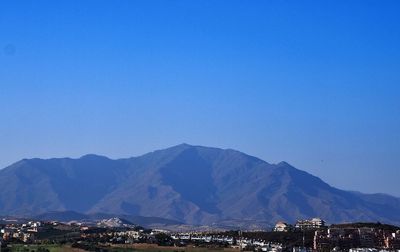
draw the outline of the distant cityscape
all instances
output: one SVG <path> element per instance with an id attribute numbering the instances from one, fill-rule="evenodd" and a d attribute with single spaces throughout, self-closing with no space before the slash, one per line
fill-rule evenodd
<path id="1" fill-rule="evenodd" d="M 106 251 L 118 251 L 122 250 L 129 251 L 145 250 L 156 251 L 188 251 L 192 250 L 201 251 L 263 251 L 276 252 L 291 251 L 295 252 L 330 251 L 364 252 L 371 251 L 400 251 L 400 227 L 378 223 L 352 223 L 327 225 L 325 221 L 319 218 L 299 220 L 292 224 L 280 221 L 270 230 L 201 230 L 183 231 L 154 228 L 146 228 L 129 222 L 123 219 L 115 217 L 92 222 L 70 221 L 66 222 L 54 221 L 28 221 L 16 219 L 2 218 L 0 226 L 1 233 L 0 237 L 1 251 L 36 251 L 41 252 L 52 251 L 56 248 L 61 248 L 65 250 Z"/>

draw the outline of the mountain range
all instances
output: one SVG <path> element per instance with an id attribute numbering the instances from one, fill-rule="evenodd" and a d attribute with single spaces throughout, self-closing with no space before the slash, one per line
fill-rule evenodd
<path id="1" fill-rule="evenodd" d="M 368 221 L 400 224 L 400 198 L 382 194 L 366 194 L 338 189 L 329 185 L 317 177 L 296 168 L 285 162 L 273 164 L 235 150 L 214 148 L 183 144 L 169 148 L 156 151 L 137 157 L 113 160 L 103 156 L 87 155 L 77 159 L 65 158 L 43 159 L 25 159 L 0 170 L 0 215 L 25 216 L 36 216 L 52 212 L 74 212 L 86 215 L 101 214 L 153 217 L 194 225 L 249 225 L 255 223 L 263 223 L 270 225 L 280 220 L 291 222 L 304 218 L 319 217 L 331 223 L 358 221 Z"/>

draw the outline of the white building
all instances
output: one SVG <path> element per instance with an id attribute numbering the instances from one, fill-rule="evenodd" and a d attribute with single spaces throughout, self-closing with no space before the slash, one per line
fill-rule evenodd
<path id="1" fill-rule="evenodd" d="M 290 229 L 290 225 L 289 225 L 286 223 L 279 221 L 281 222 L 278 222 L 275 226 L 274 231 L 277 232 L 286 232 Z"/>
<path id="2" fill-rule="evenodd" d="M 298 229 L 304 230 L 309 229 L 317 229 L 321 228 L 325 226 L 325 221 L 319 218 L 314 218 L 310 220 L 298 220 L 296 223 L 295 227 Z"/>

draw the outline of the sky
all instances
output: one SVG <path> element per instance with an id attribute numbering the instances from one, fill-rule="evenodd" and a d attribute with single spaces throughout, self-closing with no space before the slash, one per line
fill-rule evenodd
<path id="1" fill-rule="evenodd" d="M 400 196 L 400 17 L 400 1 L 369 0 L 287 1 L 206 1 L 144 0 L 90 1 L 36 1 L 1 0 L 0 5 L 0 167 L 5 167 L 23 158 L 79 157 L 90 152 L 114 158 L 135 156 L 182 143 L 236 149 L 273 163 L 286 161 L 298 168 L 318 176 L 330 184 L 341 189 L 385 193 Z"/>

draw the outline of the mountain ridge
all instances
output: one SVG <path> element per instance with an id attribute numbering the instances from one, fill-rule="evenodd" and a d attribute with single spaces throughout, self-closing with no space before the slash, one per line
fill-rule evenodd
<path id="1" fill-rule="evenodd" d="M 0 170 L 0 215 L 37 215 L 55 211 L 73 211 L 85 214 L 101 213 L 164 218 L 188 224 L 205 225 L 231 220 L 237 222 L 265 222 L 271 224 L 278 220 L 294 221 L 300 218 L 321 217 L 330 222 L 357 221 L 379 221 L 388 223 L 399 224 L 400 220 L 396 213 L 400 211 L 400 198 L 381 194 L 367 194 L 342 190 L 333 187 L 314 175 L 296 168 L 284 161 L 277 164 L 271 164 L 260 159 L 235 150 L 182 144 L 165 149 L 158 150 L 136 157 L 113 159 L 93 154 L 85 155 L 79 158 L 24 159 Z"/>

